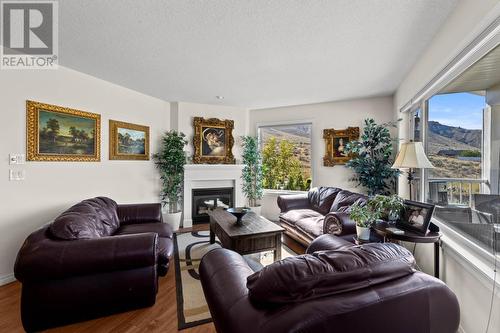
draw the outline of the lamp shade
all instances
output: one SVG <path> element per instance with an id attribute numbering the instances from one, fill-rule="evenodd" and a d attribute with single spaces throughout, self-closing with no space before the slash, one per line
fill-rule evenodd
<path id="1" fill-rule="evenodd" d="M 405 168 L 434 168 L 434 167 L 425 154 L 423 146 L 421 142 L 409 142 L 401 145 L 400 149 L 392 168 L 398 169 Z"/>

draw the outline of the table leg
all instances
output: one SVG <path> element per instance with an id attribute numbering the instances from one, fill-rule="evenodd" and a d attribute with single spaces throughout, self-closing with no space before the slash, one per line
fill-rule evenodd
<path id="1" fill-rule="evenodd" d="M 440 260 L 440 250 L 439 241 L 438 241 L 434 243 L 434 276 L 437 278 L 439 278 Z"/>
<path id="2" fill-rule="evenodd" d="M 210 244 L 214 244 L 215 242 L 215 234 L 214 229 L 215 227 L 213 223 L 211 221 L 210 225 L 210 229 L 209 240 Z"/>
<path id="3" fill-rule="evenodd" d="M 282 260 L 281 259 L 282 251 L 282 247 L 281 234 L 277 234 L 279 235 L 276 235 L 276 246 L 274 252 L 274 261 Z"/>

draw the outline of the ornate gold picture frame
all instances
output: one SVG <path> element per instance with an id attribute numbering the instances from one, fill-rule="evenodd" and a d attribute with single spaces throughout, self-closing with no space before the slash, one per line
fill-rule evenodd
<path id="1" fill-rule="evenodd" d="M 359 139 L 359 127 L 349 127 L 346 129 L 341 130 L 329 129 L 324 129 L 323 134 L 323 138 L 325 142 L 326 151 L 324 156 L 323 161 L 324 166 L 329 166 L 340 165 L 344 164 L 350 160 L 353 157 L 345 152 L 345 146 L 348 142 Z"/>
<path id="2" fill-rule="evenodd" d="M 150 127 L 130 123 L 112 120 L 109 120 L 109 160 L 149 160 L 150 131 Z"/>
<path id="3" fill-rule="evenodd" d="M 27 100 L 26 103 L 27 121 L 27 161 L 64 161 L 89 162 L 100 161 L 100 115 L 79 110 Z"/>
<path id="4" fill-rule="evenodd" d="M 215 118 L 206 119 L 201 117 L 194 117 L 193 121 L 194 131 L 193 143 L 194 147 L 193 163 L 198 164 L 235 164 L 235 159 L 232 152 L 234 141 L 232 133 L 234 126 L 234 121 L 230 120 L 222 120 Z"/>

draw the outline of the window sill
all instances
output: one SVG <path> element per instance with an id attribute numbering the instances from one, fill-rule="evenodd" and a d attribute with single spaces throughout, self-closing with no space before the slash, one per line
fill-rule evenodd
<path id="1" fill-rule="evenodd" d="M 264 195 L 282 195 L 301 194 L 309 192 L 307 191 L 290 190 L 286 190 L 268 189 L 264 189 L 263 192 Z"/>
<path id="2" fill-rule="evenodd" d="M 443 236 L 441 240 L 442 251 L 452 256 L 456 260 L 461 263 L 463 267 L 483 280 L 490 288 L 495 278 L 495 267 L 499 265 L 500 255 L 495 255 L 467 238 L 444 223 L 438 220 L 433 218 L 432 222 L 440 227 Z M 496 280 L 496 284 L 500 287 L 500 282 L 498 278 Z M 495 265 L 495 260 L 497 261 L 496 266 Z"/>

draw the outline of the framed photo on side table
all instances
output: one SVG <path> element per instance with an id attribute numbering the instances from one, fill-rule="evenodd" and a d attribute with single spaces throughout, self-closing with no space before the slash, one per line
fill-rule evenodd
<path id="1" fill-rule="evenodd" d="M 396 225 L 403 230 L 407 230 L 415 232 L 424 236 L 427 232 L 434 209 L 434 205 L 425 203 L 408 200 L 405 200 L 404 203 L 405 208 L 404 209 L 399 220 Z"/>

